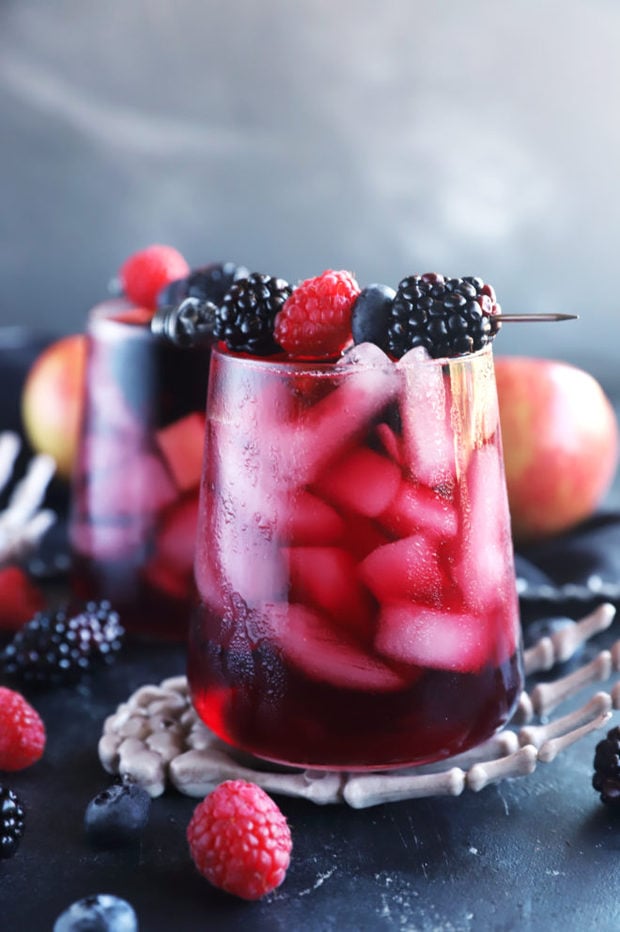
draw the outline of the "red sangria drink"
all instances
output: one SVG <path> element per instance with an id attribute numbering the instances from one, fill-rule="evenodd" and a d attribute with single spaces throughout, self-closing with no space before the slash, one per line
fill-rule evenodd
<path id="1" fill-rule="evenodd" d="M 70 533 L 73 556 L 72 586 L 81 598 L 106 598 L 112 602 L 128 632 L 183 639 L 187 634 L 188 617 L 193 596 L 193 565 L 199 483 L 205 428 L 204 411 L 209 360 L 208 350 L 178 348 L 152 336 L 149 325 L 152 314 L 123 300 L 106 302 L 93 310 L 89 321 L 84 416 L 73 486 Z"/>
<path id="2" fill-rule="evenodd" d="M 479 281 L 426 276 L 421 287 L 407 279 L 396 293 L 380 285 L 361 291 L 347 273 L 328 272 L 273 301 L 277 289 L 263 288 L 255 302 L 248 299 L 249 282 L 233 289 L 219 316 L 218 347 L 212 352 L 195 568 L 199 605 L 191 624 L 188 675 L 194 704 L 204 722 L 228 743 L 266 759 L 302 767 L 356 770 L 397 767 L 444 759 L 481 742 L 510 720 L 522 688 L 518 612 L 491 343 L 494 334 L 492 290 Z M 400 307 L 412 286 L 424 295 L 433 286 L 446 310 L 414 327 L 412 309 Z M 247 331 L 248 310 L 272 325 L 274 345 L 264 354 L 238 336 Z"/>

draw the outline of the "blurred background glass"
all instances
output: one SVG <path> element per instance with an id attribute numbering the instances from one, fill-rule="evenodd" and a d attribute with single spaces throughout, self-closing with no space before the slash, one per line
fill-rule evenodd
<path id="1" fill-rule="evenodd" d="M 407 273 L 437 270 L 456 275 L 476 273 L 494 284 L 504 310 L 579 312 L 577 324 L 506 326 L 497 343 L 499 352 L 554 356 L 578 363 L 600 378 L 608 392 L 620 391 L 617 361 L 620 332 L 614 272 L 620 239 L 620 122 L 615 117 L 620 79 L 620 6 L 611 0 L 506 0 L 369 2 L 365 0 L 216 0 L 111 0 L 98 6 L 77 0 L 5 0 L 0 10 L 0 275 L 0 324 L 37 326 L 60 333 L 84 329 L 87 309 L 102 297 L 107 282 L 128 253 L 158 240 L 178 247 L 192 265 L 228 258 L 296 282 L 330 267 L 351 269 L 364 285 L 375 280 L 394 285 Z"/>

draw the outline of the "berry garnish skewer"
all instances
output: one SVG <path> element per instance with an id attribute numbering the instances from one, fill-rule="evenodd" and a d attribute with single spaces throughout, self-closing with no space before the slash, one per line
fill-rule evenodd
<path id="1" fill-rule="evenodd" d="M 361 290 L 351 273 L 328 270 L 320 275 L 300 283 L 294 289 L 283 280 L 255 273 L 233 283 L 219 304 L 207 299 L 190 296 L 176 305 L 160 306 L 151 323 L 153 333 L 180 346 L 196 346 L 221 340 L 233 351 L 268 356 L 282 351 L 295 358 L 318 359 L 334 358 L 352 343 L 372 342 L 397 360 L 413 347 L 422 346 L 433 358 L 458 356 L 477 351 L 493 340 L 503 323 L 575 320 L 578 315 L 559 313 L 503 313 L 492 286 L 475 276 L 449 277 L 436 273 L 406 276 L 395 289 L 374 283 Z"/>

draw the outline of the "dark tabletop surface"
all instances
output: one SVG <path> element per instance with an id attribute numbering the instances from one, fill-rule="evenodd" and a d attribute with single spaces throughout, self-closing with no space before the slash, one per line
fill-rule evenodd
<path id="1" fill-rule="evenodd" d="M 291 865 L 283 885 L 259 903 L 246 903 L 212 889 L 192 867 L 184 832 L 197 801 L 171 791 L 153 802 L 150 819 L 139 846 L 122 852 L 90 848 L 83 833 L 83 814 L 88 801 L 110 781 L 98 761 L 96 746 L 105 717 L 142 684 L 184 672 L 185 647 L 146 643 L 128 645 L 119 663 L 75 687 L 28 694 L 46 724 L 48 737 L 44 758 L 33 767 L 4 778 L 21 795 L 28 810 L 27 830 L 16 857 L 0 863 L 0 930 L 51 931 L 55 919 L 73 900 L 102 891 L 129 899 L 138 914 L 141 932 L 215 930 L 401 930 L 460 932 L 475 930 L 617 930 L 620 926 L 620 817 L 612 817 L 591 787 L 593 750 L 603 733 L 593 733 L 530 775 L 493 785 L 477 793 L 466 790 L 460 797 L 420 799 L 355 811 L 344 805 L 323 806 L 281 796 L 276 799 L 289 820 L 294 844 Z M 617 625 L 585 650 L 583 661 L 618 637 Z M 524 604 L 524 621 L 565 607 Z M 581 617 L 589 606 L 566 605 L 571 617 Z M 584 700 L 583 693 L 560 711 L 567 711 Z"/>

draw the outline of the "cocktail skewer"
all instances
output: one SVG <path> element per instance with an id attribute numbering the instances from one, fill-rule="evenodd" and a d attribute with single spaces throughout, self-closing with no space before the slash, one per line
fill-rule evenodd
<path id="1" fill-rule="evenodd" d="M 491 320 L 497 320 L 501 322 L 542 322 L 572 320 L 578 319 L 578 315 L 561 313 L 533 313 L 511 314 L 500 313 L 491 316 Z"/>

